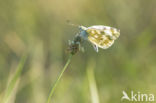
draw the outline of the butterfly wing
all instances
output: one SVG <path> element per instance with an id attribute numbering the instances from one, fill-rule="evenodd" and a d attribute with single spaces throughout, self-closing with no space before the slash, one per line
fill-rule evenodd
<path id="1" fill-rule="evenodd" d="M 91 29 L 91 27 L 86 30 L 86 31 L 88 34 L 88 40 L 93 44 L 101 48 L 106 49 L 110 47 L 114 42 L 114 38 L 115 39 L 112 35 L 111 31 L 108 31 L 106 27 L 106 29 L 102 28 L 101 29 L 101 25 L 100 28 L 95 27 L 97 28 L 92 27 Z"/>
<path id="2" fill-rule="evenodd" d="M 101 32 L 102 35 L 108 35 L 114 40 L 116 40 L 120 35 L 120 30 L 117 29 L 113 27 L 105 26 L 101 25 L 98 25 L 94 26 L 88 27 L 88 31 L 90 29 L 94 29 L 100 32 Z"/>
<path id="3" fill-rule="evenodd" d="M 85 28 L 82 26 L 80 26 L 80 36 L 86 40 L 87 40 L 93 44 L 95 50 L 98 52 L 98 47 L 105 49 L 109 48 L 119 36 L 120 34 L 120 30 L 117 29 L 112 27 L 100 25 L 95 25 L 97 26 L 93 26 L 86 28 L 85 26 Z"/>

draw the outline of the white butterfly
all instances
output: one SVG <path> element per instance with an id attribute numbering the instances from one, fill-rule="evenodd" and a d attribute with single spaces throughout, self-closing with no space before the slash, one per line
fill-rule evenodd
<path id="1" fill-rule="evenodd" d="M 120 30 L 117 29 L 112 27 L 100 25 L 97 25 L 89 27 L 79 26 L 80 30 L 80 34 L 79 32 L 80 37 L 81 37 L 86 40 L 88 40 L 92 45 L 93 43 L 93 46 L 97 53 L 98 51 L 98 47 L 104 49 L 106 49 L 110 47 L 119 36 L 120 34 Z"/>

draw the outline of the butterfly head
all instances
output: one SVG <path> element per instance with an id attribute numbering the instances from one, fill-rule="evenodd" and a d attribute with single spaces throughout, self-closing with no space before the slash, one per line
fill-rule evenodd
<path id="1" fill-rule="evenodd" d="M 81 26 L 79 26 L 80 31 L 84 31 L 87 30 L 87 27 Z"/>
<path id="2" fill-rule="evenodd" d="M 79 27 L 79 32 L 80 30 L 79 34 L 83 39 L 87 40 L 88 38 L 88 33 L 86 32 L 87 28 L 88 27 L 80 26 Z"/>

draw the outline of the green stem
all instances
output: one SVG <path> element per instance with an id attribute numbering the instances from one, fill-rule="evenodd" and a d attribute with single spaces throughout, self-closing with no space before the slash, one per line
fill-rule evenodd
<path id="1" fill-rule="evenodd" d="M 72 56 L 72 54 L 71 54 L 68 59 L 68 60 L 62 70 L 60 74 L 52 87 L 52 88 L 49 95 L 48 99 L 46 103 L 50 103 L 51 99 L 52 96 L 55 90 L 55 89 L 59 82 L 64 72 L 68 66 L 71 60 Z"/>
<path id="2" fill-rule="evenodd" d="M 27 57 L 25 54 L 21 59 L 19 64 L 18 65 L 18 66 L 15 73 L 10 82 L 6 90 L 4 99 L 4 103 L 8 103 L 9 100 L 12 93 L 15 88 L 17 82 L 20 77 L 22 71 Z"/>

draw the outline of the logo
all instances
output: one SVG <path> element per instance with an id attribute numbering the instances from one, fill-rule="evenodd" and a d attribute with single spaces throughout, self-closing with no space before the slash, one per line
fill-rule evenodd
<path id="1" fill-rule="evenodd" d="M 147 102 L 153 102 L 154 100 L 154 94 L 149 94 L 138 92 L 136 93 L 133 91 L 132 90 L 129 96 L 124 90 L 122 93 L 123 95 L 121 99 L 121 101 L 125 101 L 125 100 L 129 101 L 133 101 L 144 102 L 142 101 Z"/>

